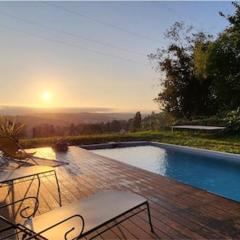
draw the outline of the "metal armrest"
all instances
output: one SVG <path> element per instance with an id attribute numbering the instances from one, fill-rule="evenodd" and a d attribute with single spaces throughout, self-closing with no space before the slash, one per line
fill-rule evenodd
<path id="1" fill-rule="evenodd" d="M 24 213 L 27 209 L 31 209 L 31 207 L 30 206 L 24 207 L 24 208 L 20 210 L 20 216 L 23 218 L 30 218 L 35 215 L 36 211 L 37 211 L 39 206 L 39 202 L 37 198 L 35 197 L 26 197 L 26 198 L 15 201 L 5 205 L 1 205 L 0 208 L 0 209 L 5 208 L 9 206 L 13 205 L 20 202 L 22 203 L 26 200 L 30 200 L 28 199 L 34 200 L 34 205 L 33 212 L 31 214 L 25 215 Z"/>
<path id="2" fill-rule="evenodd" d="M 43 233 L 50 230 L 55 227 L 65 222 L 74 218 L 78 218 L 80 219 L 82 223 L 82 227 L 80 233 L 71 240 L 76 239 L 79 239 L 81 236 L 83 232 L 85 224 L 84 225 L 84 220 L 82 216 L 77 214 L 72 216 L 71 216 L 61 221 L 54 224 L 55 225 L 50 226 L 42 231 L 38 233 L 34 234 L 30 237 L 25 239 L 25 240 L 29 240 L 36 239 L 36 237 L 40 237 L 42 233 Z M 64 235 L 64 239 L 66 240 L 70 240 L 68 237 L 68 235 L 76 229 L 76 227 L 73 227 L 67 231 Z M 77 229 L 79 229 L 78 227 Z"/>

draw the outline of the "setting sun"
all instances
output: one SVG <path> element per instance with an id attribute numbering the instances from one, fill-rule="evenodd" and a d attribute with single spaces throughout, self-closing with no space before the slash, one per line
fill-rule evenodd
<path id="1" fill-rule="evenodd" d="M 50 102 L 52 99 L 52 93 L 48 91 L 44 91 L 41 96 L 42 100 L 46 102 Z"/>

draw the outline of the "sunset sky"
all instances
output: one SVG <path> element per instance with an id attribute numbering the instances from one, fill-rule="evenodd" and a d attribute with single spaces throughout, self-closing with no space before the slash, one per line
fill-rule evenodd
<path id="1" fill-rule="evenodd" d="M 159 91 L 158 80 L 158 74 L 154 72 L 147 58 L 147 54 L 154 52 L 156 48 L 164 46 L 167 42 L 163 36 L 164 31 L 176 21 L 182 21 L 195 26 L 197 30 L 201 30 L 216 34 L 222 30 L 228 24 L 217 12 L 232 13 L 233 8 L 230 2 L 70 2 L 0 2 L 0 80 L 1 86 L 0 105 L 8 105 L 38 107 L 102 107 L 111 108 L 117 111 L 133 111 L 137 110 L 148 111 L 155 110 L 159 107 L 152 101 Z"/>

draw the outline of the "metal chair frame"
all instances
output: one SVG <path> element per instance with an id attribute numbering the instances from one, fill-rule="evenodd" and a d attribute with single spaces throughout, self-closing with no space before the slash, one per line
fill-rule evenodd
<path id="1" fill-rule="evenodd" d="M 5 231 L 12 229 L 16 231 L 10 236 L 14 236 L 21 240 L 50 240 L 42 236 L 42 234 L 61 224 L 74 218 L 79 218 L 81 221 L 81 226 L 73 226 L 72 228 L 65 232 L 64 237 L 65 240 L 75 240 L 80 239 L 88 235 L 97 231 L 98 232 L 89 238 L 93 239 L 112 228 L 117 225 L 140 213 L 140 212 L 147 211 L 148 218 L 151 232 L 155 232 L 154 231 L 151 218 L 150 208 L 147 199 L 146 201 L 120 214 L 89 230 L 83 233 L 85 224 L 84 219 L 81 215 L 77 214 L 69 217 L 63 220 L 52 225 L 38 233 L 34 232 L 23 225 L 19 224 L 12 223 L 0 215 L 0 219 L 1 219 L 11 226 L 0 231 L 0 234 Z M 26 207 L 20 211 L 21 217 L 29 219 L 34 216 L 38 209 L 39 203 L 37 198 L 33 197 L 27 197 L 29 198 L 22 199 L 15 202 L 0 207 L 0 209 L 9 206 L 18 202 L 24 201 L 28 199 L 34 199 L 35 203 L 33 211 L 30 215 L 24 215 L 23 212 L 30 207 Z M 71 239 L 67 236 L 76 229 L 80 232 L 77 236 Z M 19 238 L 19 234 L 23 234 L 21 238 Z M 134 212 L 127 216 L 126 215 L 132 212 Z M 119 220 L 122 216 L 124 219 Z M 104 226 L 105 228 L 101 230 Z"/>
<path id="2" fill-rule="evenodd" d="M 62 203 L 60 186 L 57 175 L 55 169 L 52 169 L 50 170 L 38 173 L 26 175 L 21 177 L 15 178 L 10 178 L 3 181 L 0 181 L 0 188 L 6 186 L 11 186 L 15 184 L 15 183 L 13 182 L 18 181 L 17 183 L 19 183 L 27 181 L 31 181 L 30 185 L 29 185 L 30 187 L 32 183 L 35 178 L 36 178 L 38 182 L 37 193 L 37 199 L 38 197 L 40 192 L 41 184 L 41 177 L 54 176 L 56 181 L 57 189 L 58 193 L 59 205 L 62 206 Z M 10 189 L 9 187 L 7 195 L 9 194 Z"/>

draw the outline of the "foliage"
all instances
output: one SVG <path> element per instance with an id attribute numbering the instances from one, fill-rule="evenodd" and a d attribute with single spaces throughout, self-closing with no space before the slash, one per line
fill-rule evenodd
<path id="1" fill-rule="evenodd" d="M 126 120 L 115 120 L 107 122 L 93 123 L 88 123 L 72 124 L 60 127 L 61 126 L 50 124 L 44 124 L 36 126 L 32 129 L 32 133 L 31 137 L 35 138 L 40 137 L 69 136 L 73 136 L 91 134 L 117 133 L 144 130 L 158 130 L 166 127 L 171 125 L 174 120 L 172 116 L 164 112 L 158 113 L 152 112 L 151 114 L 142 116 L 140 112 L 137 112 L 132 119 Z"/>
<path id="2" fill-rule="evenodd" d="M 141 113 L 139 111 L 137 112 L 136 113 L 132 121 L 132 128 L 135 132 L 136 131 L 141 129 L 141 125 L 142 121 Z"/>
<path id="3" fill-rule="evenodd" d="M 226 16 L 221 13 L 222 17 L 223 16 L 229 21 L 230 25 L 209 47 L 209 55 L 208 62 L 207 73 L 212 80 L 212 93 L 215 97 L 219 111 L 226 111 L 235 110 L 240 104 L 240 100 L 239 96 L 240 92 L 240 67 L 239 69 L 240 63 L 240 7 L 237 3 L 233 3 L 236 9 L 235 15 L 231 16 Z"/>
<path id="4" fill-rule="evenodd" d="M 149 115 L 145 116 L 142 120 L 142 129 L 145 130 L 159 130 L 164 129 L 172 125 L 173 124 L 175 119 L 169 114 L 165 112 L 163 112 L 157 113 L 153 112 Z"/>
<path id="5" fill-rule="evenodd" d="M 150 54 L 149 57 L 157 66 L 157 71 L 161 71 L 161 90 L 158 96 L 155 100 L 163 110 L 177 117 L 190 119 L 198 117 L 200 115 L 209 116 L 234 110 L 240 105 L 240 100 L 239 96 L 240 92 L 240 21 L 240 4 L 234 1 L 235 13 L 232 15 L 226 15 L 220 13 L 229 23 L 228 27 L 214 39 L 211 35 L 201 32 L 197 33 L 193 31 L 193 28 L 185 26 L 183 23 L 175 23 L 167 32 L 166 36 L 170 43 L 166 48 L 158 49 L 155 54 Z"/>
<path id="6" fill-rule="evenodd" d="M 177 117 L 183 117 L 190 118 L 191 116 L 212 113 L 213 109 L 210 104 L 211 100 L 209 92 L 210 80 L 201 72 L 205 72 L 206 62 L 206 49 L 212 37 L 201 32 L 199 33 L 194 33 L 191 27 L 187 27 L 182 23 L 177 22 L 167 31 L 166 36 L 170 41 L 170 45 L 166 48 L 158 49 L 156 54 L 150 54 L 149 59 L 157 63 L 157 70 L 161 72 L 161 79 L 162 90 L 155 99 L 165 111 L 172 114 Z"/>
<path id="7" fill-rule="evenodd" d="M 220 12 L 220 15 L 224 17 L 229 21 L 230 25 L 229 30 L 235 32 L 240 32 L 240 3 L 236 1 L 237 2 L 232 2 L 232 3 L 235 8 L 235 14 L 231 15 L 225 15 L 224 13 Z"/>
<path id="8" fill-rule="evenodd" d="M 114 133 L 110 134 L 83 135 L 79 136 L 71 136 L 63 138 L 72 145 L 90 144 L 116 141 L 137 141 L 141 140 L 146 141 L 156 141 L 164 143 L 168 143 L 188 146 L 228 152 L 235 153 L 240 153 L 240 142 L 239 144 L 240 137 L 220 136 L 205 134 L 201 133 L 181 132 L 176 131 L 175 130 L 173 134 L 170 130 L 160 131 L 149 131 L 133 132 L 122 135 Z M 26 139 L 22 139 L 20 143 L 27 148 L 45 146 L 52 146 L 60 139 L 56 137 L 52 137 L 50 138 L 42 138 Z"/>
<path id="9" fill-rule="evenodd" d="M 91 123 L 85 123 L 73 124 L 61 126 L 50 124 L 41 124 L 33 127 L 32 132 L 32 137 L 44 137 L 63 136 L 73 136 L 83 134 L 97 134 L 104 133 L 119 132 L 123 129 L 127 131 L 130 130 L 130 124 L 128 121 L 124 120 L 115 120 L 107 122 Z"/>
<path id="10" fill-rule="evenodd" d="M 227 124 L 226 131 L 224 132 L 229 133 L 238 133 L 239 135 L 240 131 L 240 106 L 237 110 L 231 111 L 228 113 L 226 118 Z"/>
<path id="11" fill-rule="evenodd" d="M 13 121 L 8 119 L 8 118 L 1 116 L 0 117 L 0 136 L 6 136 L 16 138 L 18 138 L 21 134 L 23 130 L 24 126 L 23 124 L 17 123 L 14 119 Z"/>

